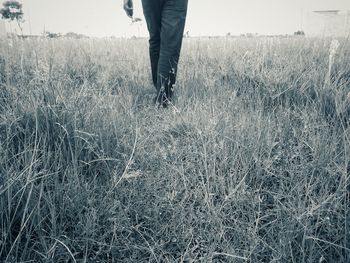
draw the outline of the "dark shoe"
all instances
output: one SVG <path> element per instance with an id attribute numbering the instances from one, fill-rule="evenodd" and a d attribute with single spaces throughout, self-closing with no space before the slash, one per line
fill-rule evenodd
<path id="1" fill-rule="evenodd" d="M 167 98 L 165 94 L 164 94 L 160 96 L 156 96 L 153 100 L 153 103 L 158 107 L 168 108 L 169 105 L 171 105 L 171 99 Z"/>
<path id="2" fill-rule="evenodd" d="M 162 103 L 163 108 L 168 108 L 171 104 L 171 100 L 167 99 L 165 99 Z"/>

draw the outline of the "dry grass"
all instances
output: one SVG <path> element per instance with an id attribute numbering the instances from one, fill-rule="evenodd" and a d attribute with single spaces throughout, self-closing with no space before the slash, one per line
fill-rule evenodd
<path id="1" fill-rule="evenodd" d="M 177 88 L 176 110 L 156 110 L 151 103 L 153 95 L 150 79 L 146 40 L 0 40 L 0 261 L 9 262 L 346 262 L 350 260 L 349 187 L 350 49 L 348 40 L 340 40 L 340 46 L 329 63 L 330 40 L 298 38 L 232 39 L 185 40 Z"/>

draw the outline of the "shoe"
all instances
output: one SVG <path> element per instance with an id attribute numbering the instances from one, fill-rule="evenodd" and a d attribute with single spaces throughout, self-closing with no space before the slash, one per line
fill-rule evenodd
<path id="1" fill-rule="evenodd" d="M 165 94 L 161 95 L 163 96 L 157 96 L 153 99 L 153 103 L 159 108 L 159 107 L 168 108 L 172 103 L 171 104 L 171 99 L 167 98 Z"/>

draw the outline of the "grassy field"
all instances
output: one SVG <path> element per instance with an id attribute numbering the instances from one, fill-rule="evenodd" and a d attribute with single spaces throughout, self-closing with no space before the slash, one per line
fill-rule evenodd
<path id="1" fill-rule="evenodd" d="M 176 91 L 175 108 L 157 109 L 151 104 L 154 92 L 151 82 L 146 40 L 72 40 L 64 39 L 0 40 L 0 262 L 294 262 L 350 262 L 350 126 L 350 40 L 341 39 L 337 42 L 328 39 L 290 38 L 221 38 L 215 39 L 185 39 Z"/>

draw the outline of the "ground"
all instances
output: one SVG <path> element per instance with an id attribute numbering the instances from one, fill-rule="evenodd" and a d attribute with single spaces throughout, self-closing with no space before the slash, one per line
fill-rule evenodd
<path id="1" fill-rule="evenodd" d="M 184 39 L 174 106 L 167 109 L 156 109 L 152 103 L 154 92 L 151 82 L 146 39 L 98 39 L 0 39 L 0 262 L 348 262 L 350 258 L 349 190 L 350 154 L 349 126 L 350 112 L 350 40 L 313 39 L 301 37 L 279 38 L 228 38 Z"/>

